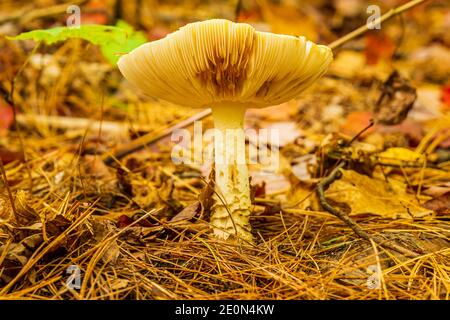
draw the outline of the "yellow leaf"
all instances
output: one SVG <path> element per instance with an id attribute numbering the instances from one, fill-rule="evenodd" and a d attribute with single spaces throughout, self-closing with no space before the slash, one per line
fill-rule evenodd
<path id="1" fill-rule="evenodd" d="M 264 19 L 271 27 L 271 32 L 296 36 L 305 36 L 308 40 L 317 41 L 318 39 L 317 25 L 312 16 L 303 12 L 294 5 L 288 5 L 280 6 L 271 4 L 266 0 L 257 0 Z"/>
<path id="2" fill-rule="evenodd" d="M 422 217 L 432 213 L 432 211 L 421 207 L 414 196 L 406 193 L 406 184 L 400 181 L 391 179 L 387 182 L 383 180 L 374 179 L 351 170 L 341 170 L 343 176 L 338 180 L 333 182 L 325 193 L 326 198 L 337 202 L 346 203 L 351 209 L 350 215 L 367 214 L 372 214 L 394 219 L 399 218 L 413 218 Z"/>
<path id="3" fill-rule="evenodd" d="M 405 148 L 397 147 L 393 147 L 395 148 L 390 148 L 382 152 L 378 153 L 377 157 L 380 163 L 386 164 L 399 165 L 399 166 L 413 163 L 417 165 L 424 164 L 426 157 L 422 154 Z"/>

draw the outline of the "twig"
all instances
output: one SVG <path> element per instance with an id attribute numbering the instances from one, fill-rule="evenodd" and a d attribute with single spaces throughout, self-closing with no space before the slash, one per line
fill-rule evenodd
<path id="1" fill-rule="evenodd" d="M 398 252 L 408 257 L 413 258 L 419 256 L 419 254 L 401 246 L 392 242 L 388 242 L 385 240 L 378 237 L 372 236 L 365 231 L 354 221 L 344 212 L 330 205 L 326 198 L 325 199 L 324 189 L 337 179 L 338 179 L 340 174 L 340 169 L 344 168 L 345 162 L 342 162 L 326 177 L 317 185 L 317 191 L 319 199 L 320 204 L 324 209 L 337 217 L 350 227 L 359 237 L 367 241 L 372 241 L 381 246 Z"/>
<path id="2" fill-rule="evenodd" d="M 20 24 L 25 24 L 25 23 L 35 19 L 40 18 L 48 17 L 58 15 L 62 13 L 65 13 L 69 5 L 76 5 L 81 6 L 89 0 L 73 0 L 72 2 L 59 4 L 52 6 L 33 9 L 31 6 L 27 6 L 27 7 L 15 12 L 8 16 L 0 17 L 0 25 L 7 22 L 19 20 Z"/>
<path id="3" fill-rule="evenodd" d="M 23 126 L 28 126 L 33 124 L 37 124 L 62 129 L 75 130 L 79 129 L 82 130 L 86 130 L 94 132 L 100 132 L 110 134 L 116 136 L 128 136 L 128 126 L 122 122 L 110 121 L 99 121 L 86 118 L 82 118 L 63 116 L 52 116 L 28 114 L 17 114 L 17 122 Z M 149 126 L 139 126 L 136 130 L 148 131 L 152 128 Z"/>
<path id="4" fill-rule="evenodd" d="M 120 146 L 113 156 L 107 155 L 104 159 L 104 163 L 108 165 L 117 159 L 123 158 L 125 156 L 159 140 L 169 135 L 176 130 L 188 126 L 194 122 L 202 119 L 210 115 L 212 110 L 207 109 L 196 114 L 189 118 L 159 132 L 155 133 L 153 132 L 142 136 L 126 144 L 127 145 Z"/>
<path id="5" fill-rule="evenodd" d="M 374 20 L 369 24 L 364 25 L 344 36 L 334 41 L 328 45 L 333 50 L 337 48 L 359 36 L 363 34 L 369 30 L 372 30 L 372 27 L 383 22 L 412 8 L 418 5 L 423 3 L 429 0 L 412 0 L 396 8 L 391 9 L 386 13 L 380 17 Z"/>

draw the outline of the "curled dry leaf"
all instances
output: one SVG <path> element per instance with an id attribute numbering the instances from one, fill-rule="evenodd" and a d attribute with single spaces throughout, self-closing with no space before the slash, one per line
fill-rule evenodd
<path id="1" fill-rule="evenodd" d="M 403 77 L 395 70 L 383 84 L 381 90 L 381 94 L 374 110 L 376 122 L 387 125 L 395 125 L 401 123 L 406 118 L 414 103 L 417 97 L 416 89 L 410 84 L 408 80 Z"/>
<path id="2" fill-rule="evenodd" d="M 416 218 L 425 216 L 431 214 L 432 211 L 419 205 L 414 195 L 408 194 L 406 190 L 406 184 L 401 181 L 390 179 L 387 182 L 383 180 L 374 179 L 351 170 L 341 170 L 342 176 L 340 179 L 332 183 L 325 194 L 328 199 L 333 201 L 347 204 L 350 208 L 350 215 L 367 214 L 372 214 L 392 219 L 401 218 Z"/>
<path id="3" fill-rule="evenodd" d="M 20 242 L 16 243 L 5 244 L 0 246 L 0 257 L 5 257 L 1 265 L 3 270 L 0 274 L 0 280 L 7 283 L 19 272 L 21 266 L 25 265 L 34 252 L 43 241 L 43 238 L 41 234 L 34 234 L 27 237 Z"/>
<path id="4" fill-rule="evenodd" d="M 446 215 L 450 214 L 450 191 L 448 192 L 428 201 L 423 204 L 424 207 L 428 209 L 432 210 L 439 214 Z"/>

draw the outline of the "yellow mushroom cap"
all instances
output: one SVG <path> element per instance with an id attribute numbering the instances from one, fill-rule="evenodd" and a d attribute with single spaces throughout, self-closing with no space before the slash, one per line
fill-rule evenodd
<path id="1" fill-rule="evenodd" d="M 144 44 L 119 59 L 118 67 L 126 79 L 149 95 L 181 105 L 195 107 L 209 107 L 222 104 L 241 105 L 251 108 L 265 107 L 282 103 L 296 97 L 327 71 L 329 65 L 333 58 L 331 49 L 323 45 L 317 45 L 303 37 L 297 37 L 256 31 L 251 25 L 243 23 L 235 23 L 221 18 L 188 24 L 162 39 Z"/>

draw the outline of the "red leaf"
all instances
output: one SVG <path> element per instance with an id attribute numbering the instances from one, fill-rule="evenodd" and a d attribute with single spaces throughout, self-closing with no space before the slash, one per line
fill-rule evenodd
<path id="1" fill-rule="evenodd" d="M 430 200 L 423 204 L 423 207 L 434 211 L 438 214 L 450 214 L 450 192 L 441 195 L 435 198 Z"/>
<path id="2" fill-rule="evenodd" d="M 135 220 L 125 215 L 121 215 L 118 220 L 118 227 L 120 228 L 124 228 L 132 224 Z M 147 220 L 145 219 L 140 221 L 137 224 L 137 226 L 144 227 L 152 227 L 156 226 Z"/>
<path id="3" fill-rule="evenodd" d="M 121 215 L 118 220 L 118 227 L 120 228 L 124 228 L 132 223 L 133 223 L 133 219 L 125 215 Z"/>
<path id="4" fill-rule="evenodd" d="M 3 147 L 0 147 L 0 159 L 2 160 L 3 164 L 7 164 L 16 160 L 23 161 L 23 153 L 21 152 L 12 151 Z"/>
<path id="5" fill-rule="evenodd" d="M 448 108 L 450 108 L 450 84 L 447 85 L 442 87 L 441 92 L 441 100 L 445 105 Z"/>
<path id="6" fill-rule="evenodd" d="M 263 183 L 257 184 L 254 187 L 253 185 L 254 193 L 254 197 L 265 197 L 266 193 L 266 182 L 264 181 L 261 182 Z"/>
<path id="7" fill-rule="evenodd" d="M 372 65 L 377 64 L 380 59 L 386 59 L 390 60 L 395 50 L 395 45 L 391 39 L 386 35 L 382 33 L 378 32 L 370 33 L 365 37 L 366 48 L 365 52 L 367 64 Z"/>
<path id="8" fill-rule="evenodd" d="M 14 119 L 14 115 L 12 107 L 7 104 L 2 100 L 0 100 L 0 131 L 9 129 L 10 128 L 12 124 Z"/>
<path id="9" fill-rule="evenodd" d="M 359 133 L 370 124 L 370 120 L 374 117 L 373 116 L 372 112 L 356 111 L 349 114 L 346 119 L 345 123 L 341 127 L 341 132 L 345 134 L 353 137 Z M 364 131 L 363 137 L 370 133 L 374 131 L 374 127 L 372 127 L 365 132 Z"/>

